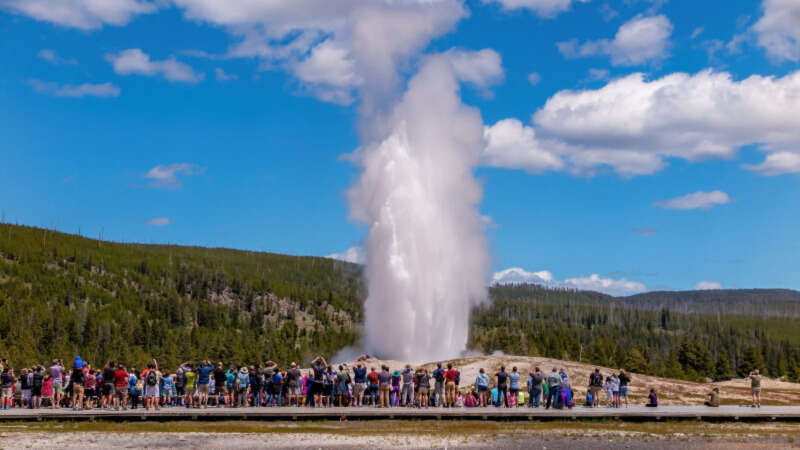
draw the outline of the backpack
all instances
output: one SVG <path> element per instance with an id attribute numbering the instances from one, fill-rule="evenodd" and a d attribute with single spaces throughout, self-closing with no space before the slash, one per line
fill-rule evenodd
<path id="1" fill-rule="evenodd" d="M 158 378 L 156 373 L 155 370 L 150 370 L 147 375 L 146 380 L 148 386 L 156 386 L 158 383 Z"/>
<path id="2" fill-rule="evenodd" d="M 435 380 L 438 382 L 440 382 L 444 381 L 444 371 L 441 369 L 437 369 L 434 373 Z"/>
<path id="3" fill-rule="evenodd" d="M 455 375 L 455 380 L 454 378 L 455 384 L 457 387 L 460 383 L 460 371 L 457 371 Z"/>

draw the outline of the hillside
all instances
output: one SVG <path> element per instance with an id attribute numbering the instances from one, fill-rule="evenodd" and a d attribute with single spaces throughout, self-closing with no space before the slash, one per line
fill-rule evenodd
<path id="1" fill-rule="evenodd" d="M 42 229 L 0 223 L 0 354 L 22 364 L 45 361 L 54 356 L 70 359 L 77 352 L 93 363 L 117 357 L 139 366 L 152 355 L 168 365 L 208 356 L 234 362 L 273 359 L 280 362 L 307 361 L 317 353 L 331 354 L 358 343 L 365 290 L 360 266 L 322 258 L 289 256 L 258 252 L 169 245 L 148 245 L 106 242 Z M 727 379 L 758 367 L 775 377 L 800 380 L 800 333 L 796 325 L 800 303 L 800 292 L 783 290 L 655 292 L 619 298 L 595 292 L 554 289 L 533 285 L 491 286 L 489 303 L 472 310 L 469 348 L 482 353 L 501 352 L 620 367 L 652 375 L 690 380 Z"/>
<path id="2" fill-rule="evenodd" d="M 37 228 L 0 224 L 0 353 L 22 363 L 42 362 L 54 356 L 70 359 L 78 350 L 85 359 L 98 363 L 117 357 L 140 365 L 152 354 L 170 366 L 190 358 L 213 356 L 232 361 L 257 361 L 267 354 L 276 360 L 302 359 L 314 352 L 332 352 L 355 341 L 363 298 L 360 267 L 323 258 L 288 256 L 264 253 L 167 245 L 142 245 L 105 242 Z"/>

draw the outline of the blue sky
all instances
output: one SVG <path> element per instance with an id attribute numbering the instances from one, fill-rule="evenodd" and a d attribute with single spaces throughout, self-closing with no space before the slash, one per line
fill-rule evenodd
<path id="1" fill-rule="evenodd" d="M 389 37 L 401 41 L 420 40 L 396 62 L 399 93 L 424 57 L 454 49 L 466 51 L 490 49 L 493 58 L 469 60 L 462 72 L 481 79 L 462 88 L 462 101 L 479 109 L 486 127 L 486 150 L 474 172 L 484 189 L 480 212 L 492 219 L 488 232 L 492 270 L 521 269 L 505 276 L 625 294 L 643 290 L 723 286 L 727 288 L 768 287 L 800 288 L 800 74 L 800 7 L 795 0 L 703 2 L 525 0 L 441 1 L 444 6 L 432 12 L 408 0 L 409 12 L 421 8 L 432 24 L 425 32 Z M 360 169 L 343 157 L 360 146 L 364 87 L 375 75 L 363 72 L 358 37 L 340 23 L 364 12 L 364 0 L 344 0 L 335 13 L 313 0 L 261 7 L 244 2 L 114 0 L 99 10 L 89 1 L 0 0 L 0 135 L 0 204 L 6 220 L 114 240 L 218 246 L 306 255 L 327 255 L 360 245 L 368 230 L 350 219 L 346 191 L 356 181 Z M 382 0 L 370 0 L 377 11 L 388 8 Z"/>

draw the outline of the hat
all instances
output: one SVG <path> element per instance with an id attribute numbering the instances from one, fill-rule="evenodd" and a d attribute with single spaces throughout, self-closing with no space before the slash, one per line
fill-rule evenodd
<path id="1" fill-rule="evenodd" d="M 401 375 L 399 371 L 397 370 L 395 370 L 392 374 L 393 377 L 399 377 Z"/>
<path id="2" fill-rule="evenodd" d="M 296 367 L 296 363 L 295 362 L 291 362 L 290 366 L 292 367 Z"/>
<path id="3" fill-rule="evenodd" d="M 84 363 L 79 355 L 75 357 L 74 368 L 78 369 L 82 369 L 84 365 Z"/>
<path id="4" fill-rule="evenodd" d="M 248 370 L 247 367 L 241 367 L 240 369 L 240 373 L 244 374 L 248 374 Z"/>

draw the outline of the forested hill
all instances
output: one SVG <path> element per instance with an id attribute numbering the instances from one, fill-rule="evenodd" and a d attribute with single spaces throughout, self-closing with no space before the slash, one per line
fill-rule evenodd
<path id="1" fill-rule="evenodd" d="M 257 252 L 164 245 L 143 245 L 105 242 L 38 228 L 0 224 L 0 354 L 20 363 L 42 362 L 56 355 L 68 360 L 78 352 L 87 360 L 98 363 L 114 358 L 141 365 L 151 354 L 170 366 L 186 359 L 212 356 L 231 361 L 258 361 L 266 355 L 277 361 L 301 360 L 318 351 L 333 352 L 357 339 L 357 324 L 361 321 L 363 290 L 360 267 L 323 258 L 289 256 Z"/>
<path id="2" fill-rule="evenodd" d="M 800 295 L 797 291 L 765 290 L 658 292 L 620 298 L 594 292 L 547 288 L 535 285 L 506 285 L 491 287 L 492 302 L 473 310 L 471 329 L 471 346 L 487 352 L 500 350 L 510 354 L 538 355 L 626 368 L 640 372 L 682 379 L 726 379 L 735 374 L 745 375 L 753 368 L 766 369 L 771 376 L 786 376 L 793 380 L 800 380 L 800 330 L 797 326 Z"/>

